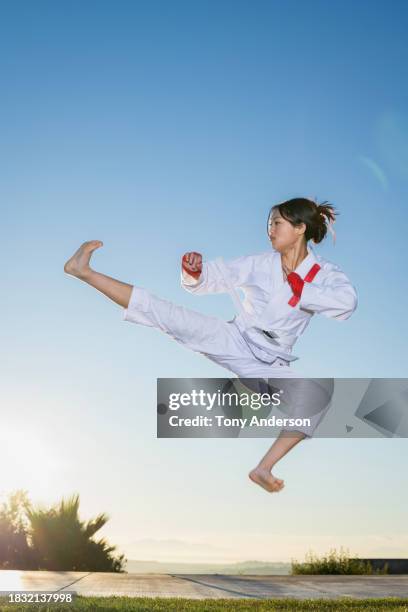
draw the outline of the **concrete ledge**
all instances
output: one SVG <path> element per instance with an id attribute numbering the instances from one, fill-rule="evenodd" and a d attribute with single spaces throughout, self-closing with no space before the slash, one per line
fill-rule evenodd
<path id="1" fill-rule="evenodd" d="M 408 598 L 408 576 L 285 576 L 233 575 L 177 574 L 126 574 L 70 572 L 42 572 L 3 570 L 0 574 L 0 591 L 6 592 L 22 590 L 29 591 L 50 591 L 54 592 L 73 591 L 80 595 L 87 596 L 171 597 L 179 597 L 196 599 L 243 598 L 258 599 L 281 598 L 311 599 L 326 598 L 330 599 L 353 598 L 380 598 L 389 597 Z"/>

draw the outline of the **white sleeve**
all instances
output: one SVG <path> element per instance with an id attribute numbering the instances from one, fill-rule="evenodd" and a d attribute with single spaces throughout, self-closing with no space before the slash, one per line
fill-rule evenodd
<path id="1" fill-rule="evenodd" d="M 215 261 L 210 261 L 202 263 L 202 272 L 198 280 L 195 279 L 182 270 L 181 275 L 181 286 L 190 293 L 194 293 L 201 295 L 216 293 L 226 293 L 229 289 L 223 275 Z M 254 266 L 255 256 L 244 256 L 223 263 L 228 273 L 230 283 L 235 287 L 240 287 L 244 286 Z"/>
<path id="2" fill-rule="evenodd" d="M 355 289 L 345 274 L 338 269 L 334 269 L 327 274 L 327 276 L 321 285 L 305 282 L 299 304 L 299 307 L 317 313 L 322 314 L 327 317 L 341 320 L 345 320 L 350 317 L 357 307 L 357 294 Z"/>

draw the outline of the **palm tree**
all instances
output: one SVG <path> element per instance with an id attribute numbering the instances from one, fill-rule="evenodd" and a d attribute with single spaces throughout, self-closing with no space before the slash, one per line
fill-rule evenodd
<path id="1" fill-rule="evenodd" d="M 28 533 L 31 547 L 35 556 L 38 569 L 61 571 L 90 571 L 123 572 L 125 563 L 124 554 L 116 557 L 112 554 L 116 547 L 109 546 L 105 539 L 94 540 L 93 536 L 108 522 L 108 516 L 102 512 L 96 518 L 87 522 L 81 521 L 78 516 L 79 504 L 79 495 L 75 495 L 70 498 L 62 501 L 55 507 L 48 509 L 27 509 L 27 516 L 30 522 Z"/>

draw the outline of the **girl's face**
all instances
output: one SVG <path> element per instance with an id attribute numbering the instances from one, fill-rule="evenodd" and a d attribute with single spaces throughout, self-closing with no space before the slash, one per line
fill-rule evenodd
<path id="1" fill-rule="evenodd" d="M 295 245 L 304 234 L 305 227 L 303 223 L 298 227 L 293 226 L 292 224 L 281 216 L 278 210 L 274 210 L 269 223 L 269 228 L 268 232 L 273 248 L 277 251 L 282 253 Z"/>

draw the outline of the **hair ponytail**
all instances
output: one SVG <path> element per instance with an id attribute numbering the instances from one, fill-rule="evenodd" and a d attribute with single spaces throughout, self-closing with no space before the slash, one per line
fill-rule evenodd
<path id="1" fill-rule="evenodd" d="M 332 234 L 335 240 L 335 234 L 332 226 L 335 222 L 337 213 L 334 208 L 334 206 L 330 204 L 326 201 L 321 204 L 315 203 L 316 211 L 316 221 L 314 229 L 314 233 L 311 238 L 315 244 L 320 243 L 326 236 L 328 229 Z"/>

